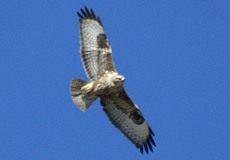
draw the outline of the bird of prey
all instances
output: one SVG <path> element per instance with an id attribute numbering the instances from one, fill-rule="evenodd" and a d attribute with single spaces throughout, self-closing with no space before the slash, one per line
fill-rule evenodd
<path id="1" fill-rule="evenodd" d="M 86 7 L 83 7 L 77 14 L 79 17 L 80 41 L 80 47 L 81 57 L 84 69 L 86 74 L 90 80 L 86 81 L 75 78 L 71 80 L 70 89 L 71 95 L 73 102 L 77 105 L 80 110 L 85 111 L 89 108 L 93 101 L 99 98 L 104 111 L 113 125 L 119 129 L 136 147 L 140 149 L 141 153 L 146 152 L 153 151 L 153 146 L 156 146 L 153 138 L 154 134 L 147 122 L 145 120 L 141 112 L 138 107 L 130 98 L 127 94 L 125 90 L 123 85 L 125 80 L 125 76 L 121 75 L 116 71 L 112 57 L 112 50 L 107 38 L 104 28 L 100 19 L 98 16 L 96 16 L 93 10 Z"/>

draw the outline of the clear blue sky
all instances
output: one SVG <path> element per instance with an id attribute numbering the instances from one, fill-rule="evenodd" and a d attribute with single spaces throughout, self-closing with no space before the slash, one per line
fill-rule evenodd
<path id="1" fill-rule="evenodd" d="M 1 84 L 0 95 L 0 160 L 65 160 L 119 159 L 194 160 L 228 160 L 230 156 L 230 18 L 230 2 L 226 0 L 218 1 L 193 0 L 189 1 L 104 1 L 89 1 L 65 0 L 17 1 L 0 0 L 0 80 Z M 117 69 L 122 74 L 126 76 L 125 88 L 134 102 L 138 104 L 147 120 L 156 134 L 155 139 L 157 146 L 154 153 L 147 155 L 143 155 L 114 127 L 109 122 L 97 100 L 86 114 L 77 109 L 70 98 L 69 85 L 71 78 L 75 77 L 86 79 L 80 60 L 79 51 L 78 18 L 75 13 L 85 5 L 93 8 L 96 14 L 100 15 L 113 50 L 113 55 Z"/>

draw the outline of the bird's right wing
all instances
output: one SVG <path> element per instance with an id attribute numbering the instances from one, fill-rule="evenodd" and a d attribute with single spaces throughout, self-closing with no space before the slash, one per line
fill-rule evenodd
<path id="1" fill-rule="evenodd" d="M 100 76 L 104 74 L 105 71 L 115 71 L 115 68 L 113 62 L 112 55 L 112 51 L 106 36 L 103 26 L 99 17 L 95 15 L 92 9 L 88 10 L 90 9 L 86 8 L 79 10 L 81 11 L 77 13 L 80 19 L 79 18 L 80 28 L 80 40 L 81 56 L 83 64 L 83 66 L 87 75 L 91 80 L 95 80 L 99 78 Z"/>

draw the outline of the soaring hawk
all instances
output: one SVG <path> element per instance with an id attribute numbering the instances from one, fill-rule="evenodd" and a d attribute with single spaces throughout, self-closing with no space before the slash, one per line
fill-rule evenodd
<path id="1" fill-rule="evenodd" d="M 156 146 L 153 138 L 154 134 L 153 132 L 145 120 L 141 112 L 138 107 L 129 97 L 125 91 L 123 84 L 125 80 L 125 76 L 121 75 L 116 71 L 112 57 L 112 51 L 106 35 L 101 21 L 99 17 L 95 15 L 92 9 L 85 7 L 78 12 L 80 27 L 80 43 L 81 57 L 84 69 L 90 81 L 86 81 L 75 78 L 71 80 L 70 89 L 73 102 L 78 106 L 80 110 L 85 111 L 88 109 L 95 99 L 100 98 L 100 102 L 103 107 L 104 111 L 113 125 L 119 129 L 135 146 L 140 149 L 142 154 L 144 149 L 146 152 L 153 151 L 153 146 Z"/>

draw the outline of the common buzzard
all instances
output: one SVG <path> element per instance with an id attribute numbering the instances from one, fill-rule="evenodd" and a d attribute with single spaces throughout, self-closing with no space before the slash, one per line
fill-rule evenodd
<path id="1" fill-rule="evenodd" d="M 156 146 L 153 138 L 154 134 L 153 132 L 145 120 L 141 112 L 138 107 L 129 97 L 125 91 L 123 85 L 125 78 L 123 75 L 121 75 L 116 71 L 112 57 L 112 51 L 106 35 L 101 21 L 99 17 L 95 15 L 92 9 L 85 7 L 78 12 L 80 27 L 80 43 L 81 57 L 84 69 L 90 81 L 86 81 L 74 78 L 71 81 L 70 89 L 73 102 L 78 106 L 80 110 L 85 111 L 88 109 L 95 99 L 100 98 L 100 102 L 103 107 L 104 112 L 105 112 L 112 124 L 118 128 L 136 147 L 140 149 L 142 154 L 144 149 L 146 152 L 153 151 L 153 146 Z"/>

